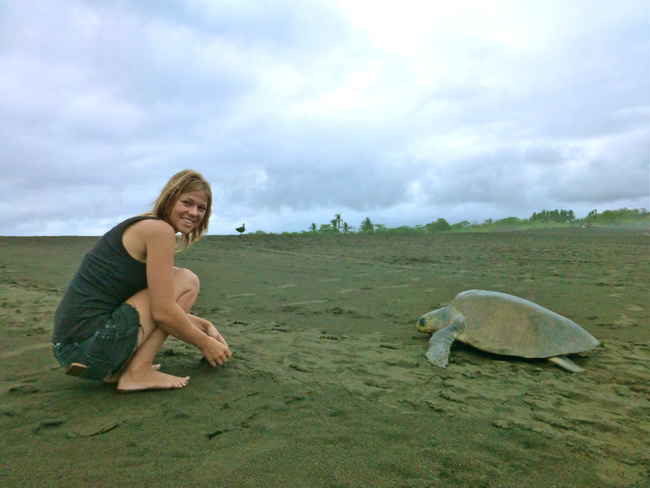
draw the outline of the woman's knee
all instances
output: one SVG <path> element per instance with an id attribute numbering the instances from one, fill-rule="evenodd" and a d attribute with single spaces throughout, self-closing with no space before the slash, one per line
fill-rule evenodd
<path id="1" fill-rule="evenodd" d="M 188 269 L 182 268 L 174 268 L 174 274 L 176 289 L 180 296 L 188 293 L 198 296 L 200 289 L 200 281 L 197 275 Z"/>

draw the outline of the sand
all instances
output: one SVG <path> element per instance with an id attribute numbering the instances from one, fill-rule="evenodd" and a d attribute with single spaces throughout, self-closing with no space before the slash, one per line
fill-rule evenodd
<path id="1" fill-rule="evenodd" d="M 403 236 L 334 236 L 321 238 L 270 235 L 210 236 L 177 257 L 177 265 L 192 268 L 201 278 L 202 293 L 194 311 L 212 321 L 230 343 L 235 356 L 223 367 L 212 369 L 201 363 L 199 351 L 171 339 L 158 356 L 165 372 L 191 376 L 190 385 L 179 391 L 118 395 L 114 387 L 65 376 L 51 354 L 49 340 L 53 312 L 67 283 L 94 238 L 0 238 L 0 399 L 1 442 L 0 485 L 10 487 L 394 487 L 648 487 L 650 440 L 650 307 L 650 236 L 641 231 L 617 231 L 593 228 L 510 233 Z M 587 370 L 581 374 L 571 374 L 546 361 L 494 356 L 456 343 L 447 369 L 434 367 L 425 359 L 428 338 L 414 327 L 421 314 L 448 304 L 460 290 L 483 289 L 510 293 L 532 301 L 572 319 L 601 341 L 602 346 L 573 361 Z"/>

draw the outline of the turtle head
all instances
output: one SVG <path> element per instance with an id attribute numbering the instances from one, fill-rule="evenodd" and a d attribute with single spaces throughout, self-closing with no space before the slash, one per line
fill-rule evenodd
<path id="1" fill-rule="evenodd" d="M 431 334 L 442 328 L 448 324 L 448 315 L 447 310 L 443 308 L 444 309 L 435 310 L 424 315 L 418 320 L 417 325 L 418 331 Z"/>

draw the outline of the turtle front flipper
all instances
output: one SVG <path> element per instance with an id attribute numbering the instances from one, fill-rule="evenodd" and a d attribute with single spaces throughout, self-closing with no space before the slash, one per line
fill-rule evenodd
<path id="1" fill-rule="evenodd" d="M 463 316 L 458 314 L 453 320 L 451 324 L 439 330 L 432 335 L 429 342 L 430 347 L 426 354 L 427 359 L 433 364 L 444 369 L 448 363 L 451 346 L 457 336 L 464 332 L 465 328 L 465 324 Z"/>

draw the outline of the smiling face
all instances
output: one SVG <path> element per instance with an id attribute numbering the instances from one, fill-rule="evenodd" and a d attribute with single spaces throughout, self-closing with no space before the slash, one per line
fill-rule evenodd
<path id="1" fill-rule="evenodd" d="M 168 221 L 177 233 L 187 235 L 198 227 L 205 217 L 208 207 L 208 197 L 206 193 L 200 190 L 183 193 L 181 194 L 171 209 L 169 214 Z"/>
<path id="2" fill-rule="evenodd" d="M 177 233 L 182 233 L 177 250 L 184 250 L 202 237 L 207 232 L 209 220 L 211 215 L 212 195 L 210 185 L 201 174 L 191 170 L 184 170 L 174 175 L 164 187 L 155 203 L 151 214 L 170 223 Z"/>

